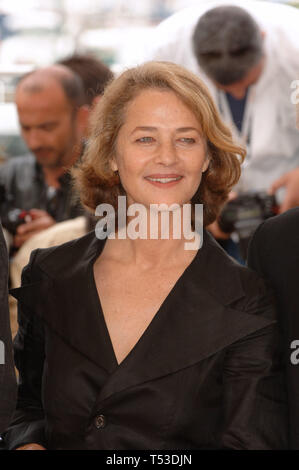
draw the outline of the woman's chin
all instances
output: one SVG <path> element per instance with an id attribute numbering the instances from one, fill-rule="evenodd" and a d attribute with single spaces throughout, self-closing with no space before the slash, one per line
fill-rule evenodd
<path id="1" fill-rule="evenodd" d="M 158 208 L 156 207 L 163 209 L 163 206 L 165 206 L 165 210 L 167 210 L 167 208 L 171 208 L 173 206 L 177 206 L 182 207 L 186 204 L 190 204 L 190 199 L 167 198 L 152 198 L 150 199 L 134 201 L 133 201 L 129 199 L 127 201 L 127 207 L 134 204 L 139 204 L 143 206 L 148 210 Z"/>

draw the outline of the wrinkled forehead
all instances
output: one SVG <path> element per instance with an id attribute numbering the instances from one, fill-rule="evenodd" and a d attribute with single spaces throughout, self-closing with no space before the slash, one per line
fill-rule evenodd
<path id="1" fill-rule="evenodd" d="M 161 94 L 165 96 L 171 96 L 189 110 L 196 120 L 199 121 L 198 115 L 189 103 L 181 96 L 175 91 L 172 88 L 168 87 L 149 86 L 140 90 L 128 101 L 124 107 L 123 119 L 126 120 L 130 111 L 134 110 L 136 104 L 142 102 L 144 106 L 148 105 L 150 107 L 153 105 L 159 106 L 161 103 L 161 101 L 153 98 L 158 96 Z"/>

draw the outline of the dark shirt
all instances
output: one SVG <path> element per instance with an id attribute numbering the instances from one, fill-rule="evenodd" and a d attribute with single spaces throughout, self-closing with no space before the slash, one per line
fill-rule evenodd
<path id="1" fill-rule="evenodd" d="M 299 208 L 295 208 L 275 217 L 270 218 L 260 225 L 253 237 L 249 247 L 248 265 L 255 270 L 269 282 L 276 294 L 278 309 L 278 318 L 280 329 L 283 334 L 285 365 L 287 383 L 289 418 L 289 428 L 290 448 L 299 450 L 299 403 L 298 399 L 299 387 L 299 364 L 294 364 L 291 359 L 291 355 L 294 350 L 291 346 L 293 341 L 299 340 Z"/>
<path id="2" fill-rule="evenodd" d="M 242 128 L 243 121 L 246 103 L 248 92 L 248 88 L 245 95 L 243 99 L 236 99 L 235 97 L 228 93 L 226 93 L 227 100 L 230 108 L 233 120 L 233 121 L 240 132 L 241 132 Z"/>
<path id="3" fill-rule="evenodd" d="M 33 208 L 45 210 L 58 222 L 76 217 L 82 214 L 82 207 L 79 202 L 75 198 L 72 190 L 71 177 L 67 172 L 59 178 L 60 185 L 60 189 L 50 188 L 45 181 L 42 168 L 36 161 L 33 155 L 27 155 L 13 158 L 0 167 L 0 185 L 6 189 L 2 192 L 2 202 L 0 199 L 0 214 L 3 226 L 9 230 L 9 225 L 7 218 L 9 212 L 15 209 L 29 210 Z"/>
<path id="4" fill-rule="evenodd" d="M 16 403 L 16 397 L 17 389 L 13 361 L 11 331 L 9 321 L 8 298 L 8 257 L 5 242 L 3 237 L 1 225 L 0 226 L 0 342 L 0 433 L 4 431 L 8 425 Z"/>

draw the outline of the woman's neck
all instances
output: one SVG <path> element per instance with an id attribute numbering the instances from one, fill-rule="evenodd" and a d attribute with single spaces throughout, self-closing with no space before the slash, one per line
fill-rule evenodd
<path id="1" fill-rule="evenodd" d="M 183 209 L 180 207 L 173 212 L 169 211 L 160 212 L 148 211 L 138 218 L 131 216 L 127 217 L 126 224 L 117 231 L 114 238 L 108 238 L 103 254 L 121 262 L 135 264 L 146 267 L 169 266 L 187 262 L 194 257 L 199 248 L 198 234 L 194 233 L 191 227 L 191 220 L 183 216 Z"/>
<path id="2" fill-rule="evenodd" d="M 104 251 L 106 256 L 111 257 L 126 264 L 135 264 L 145 269 L 155 267 L 155 268 L 176 265 L 182 263 L 189 263 L 195 256 L 198 250 L 185 250 L 185 244 L 186 240 L 182 239 L 175 239 L 163 240 L 159 239 L 155 240 L 147 239 L 146 240 L 140 239 L 133 240 L 129 238 L 119 240 L 120 239 L 108 239 Z"/>

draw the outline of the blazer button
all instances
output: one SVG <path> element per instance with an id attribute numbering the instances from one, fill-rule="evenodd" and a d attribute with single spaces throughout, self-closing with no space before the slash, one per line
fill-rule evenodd
<path id="1" fill-rule="evenodd" d="M 98 429 L 101 429 L 105 427 L 106 425 L 106 420 L 105 416 L 101 414 L 101 415 L 96 416 L 94 420 L 95 427 Z"/>

